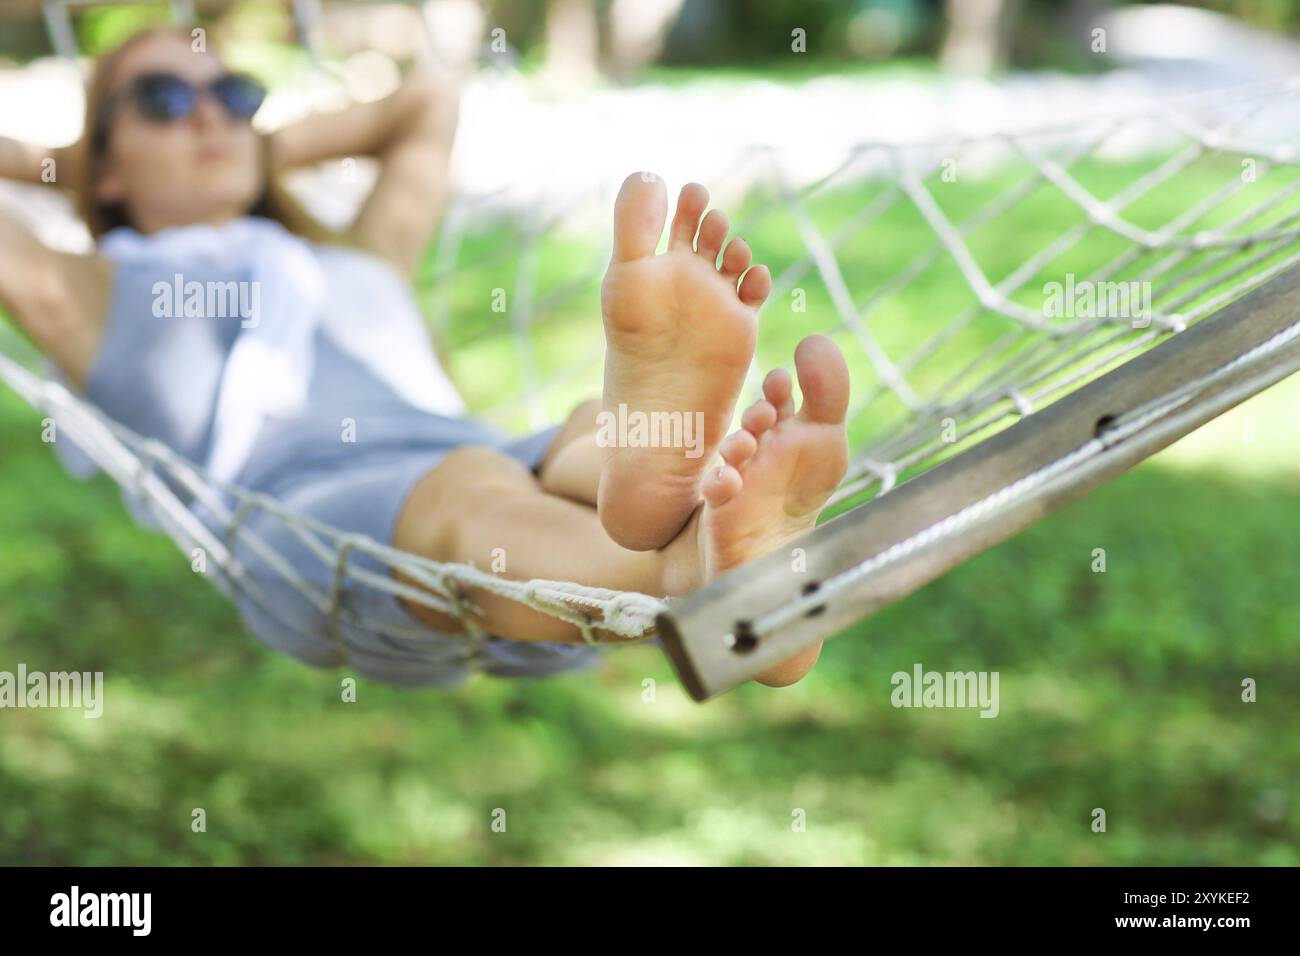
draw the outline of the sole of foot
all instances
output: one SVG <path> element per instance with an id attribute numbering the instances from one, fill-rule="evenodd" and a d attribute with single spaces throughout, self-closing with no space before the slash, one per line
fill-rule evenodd
<path id="1" fill-rule="evenodd" d="M 726 243 L 729 228 L 726 216 L 717 209 L 704 214 L 710 196 L 702 185 L 690 183 L 680 193 L 665 253 L 656 254 L 668 213 L 665 182 L 652 174 L 635 173 L 624 182 L 615 205 L 613 258 L 602 283 L 601 298 L 607 348 L 600 443 L 604 448 L 597 502 L 602 525 L 615 542 L 634 551 L 662 548 L 680 532 L 701 500 L 700 483 L 731 423 L 737 400 L 754 352 L 758 310 L 771 290 L 771 277 L 765 266 L 753 265 L 750 249 L 741 238 Z"/>
<path id="2" fill-rule="evenodd" d="M 845 422 L 849 395 L 849 373 L 843 355 L 828 337 L 817 335 L 806 337 L 795 351 L 795 365 L 804 403 L 796 412 L 791 379 L 785 370 L 773 370 L 764 381 L 764 398 L 744 412 L 741 429 L 728 436 L 719 448 L 724 463 L 707 474 L 701 488 L 704 501 L 699 538 L 704 577 L 710 579 L 789 544 L 810 529 L 847 470 L 848 452 Z M 756 679 L 773 687 L 796 682 L 813 666 L 821 649 L 819 644 L 759 675 Z"/>

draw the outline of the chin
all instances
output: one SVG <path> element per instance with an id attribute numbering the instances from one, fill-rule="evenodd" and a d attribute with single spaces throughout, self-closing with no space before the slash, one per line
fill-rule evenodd
<path id="1" fill-rule="evenodd" d="M 208 220 L 235 218 L 252 215 L 260 197 L 260 193 L 255 194 L 245 190 L 227 192 L 212 194 L 204 206 L 205 214 L 204 218 Z"/>
<path id="2" fill-rule="evenodd" d="M 193 195 L 200 197 L 203 204 L 215 208 L 251 208 L 257 201 L 263 189 L 260 176 L 239 166 L 212 167 L 202 175 L 201 183 L 197 183 Z"/>

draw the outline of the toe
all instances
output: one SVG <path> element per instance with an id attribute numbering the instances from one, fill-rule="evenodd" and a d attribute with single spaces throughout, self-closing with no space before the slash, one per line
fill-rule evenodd
<path id="1" fill-rule="evenodd" d="M 789 373 L 783 369 L 773 369 L 765 378 L 763 388 L 765 397 L 774 407 L 778 413 L 778 418 L 783 420 L 792 416 L 795 411 L 793 397 L 793 387 Z"/>
<path id="2" fill-rule="evenodd" d="M 624 182 L 615 203 L 614 220 L 614 260 L 625 261 L 652 255 L 656 251 L 665 223 L 667 211 L 667 197 L 665 184 L 661 178 L 651 173 L 640 172 L 631 174 Z"/>
<path id="3" fill-rule="evenodd" d="M 729 229 L 729 224 L 726 215 L 715 208 L 705 216 L 700 226 L 697 250 L 701 256 L 712 261 L 716 261 Z"/>
<path id="4" fill-rule="evenodd" d="M 709 199 L 708 189 L 698 183 L 688 183 L 681 191 L 670 232 L 670 246 L 684 246 L 689 249 L 693 247 L 700 220 L 707 207 Z"/>
<path id="5" fill-rule="evenodd" d="M 752 261 L 752 255 L 749 245 L 742 239 L 737 238 L 731 241 L 727 246 L 723 254 L 722 263 L 722 270 L 723 274 L 734 280 L 739 278 L 749 267 Z"/>
<path id="6" fill-rule="evenodd" d="M 701 485 L 701 493 L 707 505 L 714 507 L 721 506 L 736 496 L 744 485 L 739 471 L 734 467 L 724 464 L 708 473 Z"/>
<path id="7" fill-rule="evenodd" d="M 742 427 L 756 437 L 774 426 L 778 418 L 777 409 L 768 401 L 760 400 L 748 408 L 742 415 Z"/>
<path id="8" fill-rule="evenodd" d="M 731 434 L 720 444 L 719 451 L 724 461 L 730 466 L 740 469 L 753 455 L 757 449 L 757 438 L 749 431 L 742 429 Z"/>
<path id="9" fill-rule="evenodd" d="M 766 266 L 760 264 L 753 267 L 746 273 L 741 281 L 738 292 L 740 299 L 749 305 L 756 307 L 761 305 L 771 291 L 772 282 L 770 273 Z"/>
<path id="10" fill-rule="evenodd" d="M 848 367 L 840 350 L 830 338 L 824 335 L 810 335 L 802 340 L 795 350 L 795 363 L 803 399 L 800 417 L 820 423 L 837 424 L 844 422 L 848 406 L 850 381 Z"/>

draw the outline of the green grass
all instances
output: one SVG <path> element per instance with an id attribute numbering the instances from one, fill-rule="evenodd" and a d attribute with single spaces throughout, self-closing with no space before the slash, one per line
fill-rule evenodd
<path id="1" fill-rule="evenodd" d="M 0 710 L 0 863 L 126 864 L 471 863 L 1300 864 L 1300 625 L 1296 617 L 1295 541 L 1300 540 L 1300 476 L 1293 435 L 1300 391 L 1288 382 L 1186 442 L 831 641 L 811 677 L 786 691 L 747 686 L 703 707 L 689 703 L 653 647 L 614 652 L 599 672 L 542 681 L 475 680 L 451 692 L 404 691 L 361 681 L 357 703 L 340 701 L 341 671 L 315 671 L 259 646 L 167 541 L 134 528 L 106 481 L 80 484 L 65 476 L 39 439 L 39 417 L 7 392 L 0 394 L 0 668 L 105 670 L 108 707 L 99 721 L 56 710 Z M 503 266 L 464 267 L 454 285 L 453 367 L 477 405 L 493 403 L 518 369 L 508 340 L 483 334 L 489 289 L 502 284 Z M 890 707 L 890 675 L 920 662 L 929 670 L 999 670 L 1002 714 L 986 721 L 971 711 L 912 711 Z M 859 289 L 897 271 L 926 236 L 903 207 L 874 235 L 849 244 L 840 261 Z M 996 279 L 1062 229 L 1072 211 L 1047 197 L 985 239 L 979 253 Z M 914 341 L 960 304 L 958 277 L 939 267 L 880 324 L 891 345 Z M 544 372 L 560 366 L 596 334 L 594 298 L 584 294 L 547 319 L 537 339 Z M 765 361 L 780 361 L 806 329 L 826 324 L 826 293 L 809 284 L 807 316 L 768 309 L 761 347 Z M 547 245 L 538 275 L 543 291 L 568 279 L 593 250 L 565 241 Z M 793 231 L 777 217 L 745 233 L 776 268 L 800 255 Z M 828 229 L 868 198 L 861 192 L 827 194 L 812 211 Z M 1131 180 L 1131 168 L 1085 169 L 1098 193 Z M 1134 215 L 1171 218 L 1183 201 L 1176 190 Z M 1259 681 L 1258 703 L 1240 701 L 1245 677 Z M 1107 833 L 1089 829 L 1095 807 L 1108 811 Z M 206 810 L 207 833 L 191 833 L 191 811 Z M 1106 549 L 1107 573 L 1091 572 L 1093 549 Z M 1208 187 L 1223 170 L 1209 169 L 1186 189 Z M 487 230 L 470 241 L 489 249 L 502 233 Z M 979 196 L 954 192 L 939 199 L 956 207 Z M 490 827 L 497 807 L 508 813 L 505 834 Z M 806 833 L 791 832 L 794 810 L 806 811 Z M 956 351 L 968 356 L 985 342 L 978 335 Z M 1248 420 L 1256 442 L 1240 439 Z"/>

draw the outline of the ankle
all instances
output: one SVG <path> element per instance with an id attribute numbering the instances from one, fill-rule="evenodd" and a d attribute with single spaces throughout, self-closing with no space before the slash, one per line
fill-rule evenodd
<path id="1" fill-rule="evenodd" d="M 697 590 L 704 582 L 704 564 L 700 542 L 701 517 L 703 506 L 697 508 L 680 533 L 667 545 L 657 553 L 661 559 L 659 586 L 659 593 L 669 597 L 683 596 Z"/>

